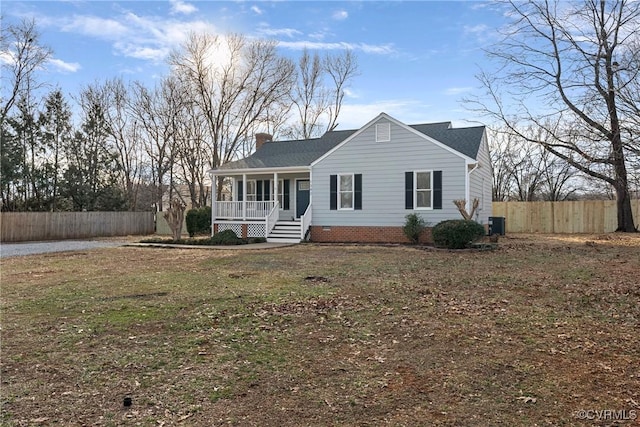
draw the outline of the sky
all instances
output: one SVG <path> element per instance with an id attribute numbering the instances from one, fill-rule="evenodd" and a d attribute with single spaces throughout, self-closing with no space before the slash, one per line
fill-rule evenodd
<path id="1" fill-rule="evenodd" d="M 151 86 L 168 72 L 167 55 L 185 41 L 190 31 L 206 31 L 216 34 L 240 33 L 244 36 L 277 40 L 280 53 L 293 59 L 299 58 L 304 48 L 321 54 L 350 49 L 357 57 L 359 73 L 347 88 L 338 129 L 357 129 L 383 112 L 407 124 L 452 121 L 456 127 L 476 125 L 483 120 L 465 107 L 462 97 L 481 93 L 476 75 L 482 70 L 491 70 L 493 66 L 482 50 L 498 40 L 497 30 L 505 24 L 505 16 L 494 3 L 481 1 L 231 1 L 195 1 L 181 0 L 159 1 L 21 1 L 3 0 L 1 6 L 2 26 L 33 18 L 41 34 L 41 42 L 52 49 L 53 55 L 40 77 L 53 87 L 59 87 L 68 98 L 77 95 L 83 86 L 115 77 L 140 81 Z"/>

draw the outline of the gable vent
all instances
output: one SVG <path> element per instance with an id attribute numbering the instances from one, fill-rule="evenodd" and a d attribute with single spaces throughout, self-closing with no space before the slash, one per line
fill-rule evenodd
<path id="1" fill-rule="evenodd" d="M 376 142 L 385 142 L 390 141 L 390 123 L 380 123 L 376 124 Z"/>

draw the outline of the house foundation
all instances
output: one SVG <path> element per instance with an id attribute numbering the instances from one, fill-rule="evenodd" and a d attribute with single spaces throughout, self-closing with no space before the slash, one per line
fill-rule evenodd
<path id="1" fill-rule="evenodd" d="M 402 227 L 380 226 L 310 226 L 310 238 L 311 242 L 326 243 L 350 242 L 357 243 L 410 243 L 409 239 L 405 236 Z M 431 228 L 427 228 L 423 232 L 420 238 L 420 243 L 432 243 Z"/>

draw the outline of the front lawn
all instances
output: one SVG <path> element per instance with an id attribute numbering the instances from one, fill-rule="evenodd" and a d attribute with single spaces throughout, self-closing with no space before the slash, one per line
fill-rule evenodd
<path id="1" fill-rule="evenodd" d="M 2 259 L 2 276 L 1 425 L 284 426 L 432 426 L 637 425 L 640 403 L 640 236 L 616 235 L 595 236 L 525 236 L 502 239 L 497 250 L 452 252 L 403 246 L 331 245 L 306 244 L 270 250 L 250 251 L 126 247 Z M 132 397 L 132 406 L 123 407 L 123 398 Z"/>

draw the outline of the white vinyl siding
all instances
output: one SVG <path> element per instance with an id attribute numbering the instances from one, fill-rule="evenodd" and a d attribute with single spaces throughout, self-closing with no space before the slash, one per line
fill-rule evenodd
<path id="1" fill-rule="evenodd" d="M 443 220 L 462 218 L 452 201 L 456 199 L 464 199 L 466 192 L 466 163 L 464 158 L 416 134 L 409 129 L 383 119 L 380 120 L 390 124 L 392 137 L 390 142 L 382 144 L 376 142 L 376 122 L 365 128 L 356 136 L 314 165 L 311 172 L 313 185 L 312 197 L 313 223 L 319 226 L 402 226 L 405 222 L 405 216 L 412 211 L 405 209 L 405 172 L 410 171 L 442 171 L 442 209 L 415 210 L 432 226 Z M 362 210 L 345 211 L 337 210 L 330 210 L 330 176 L 342 173 L 346 171 L 356 171 L 363 175 L 362 201 Z"/>
<path id="2" fill-rule="evenodd" d="M 480 201 L 480 205 L 477 211 L 474 219 L 481 224 L 488 224 L 488 217 L 492 215 L 492 170 L 486 134 L 486 132 L 477 154 L 478 166 L 469 176 L 469 187 L 470 189 L 469 198 L 471 202 L 475 197 Z"/>

